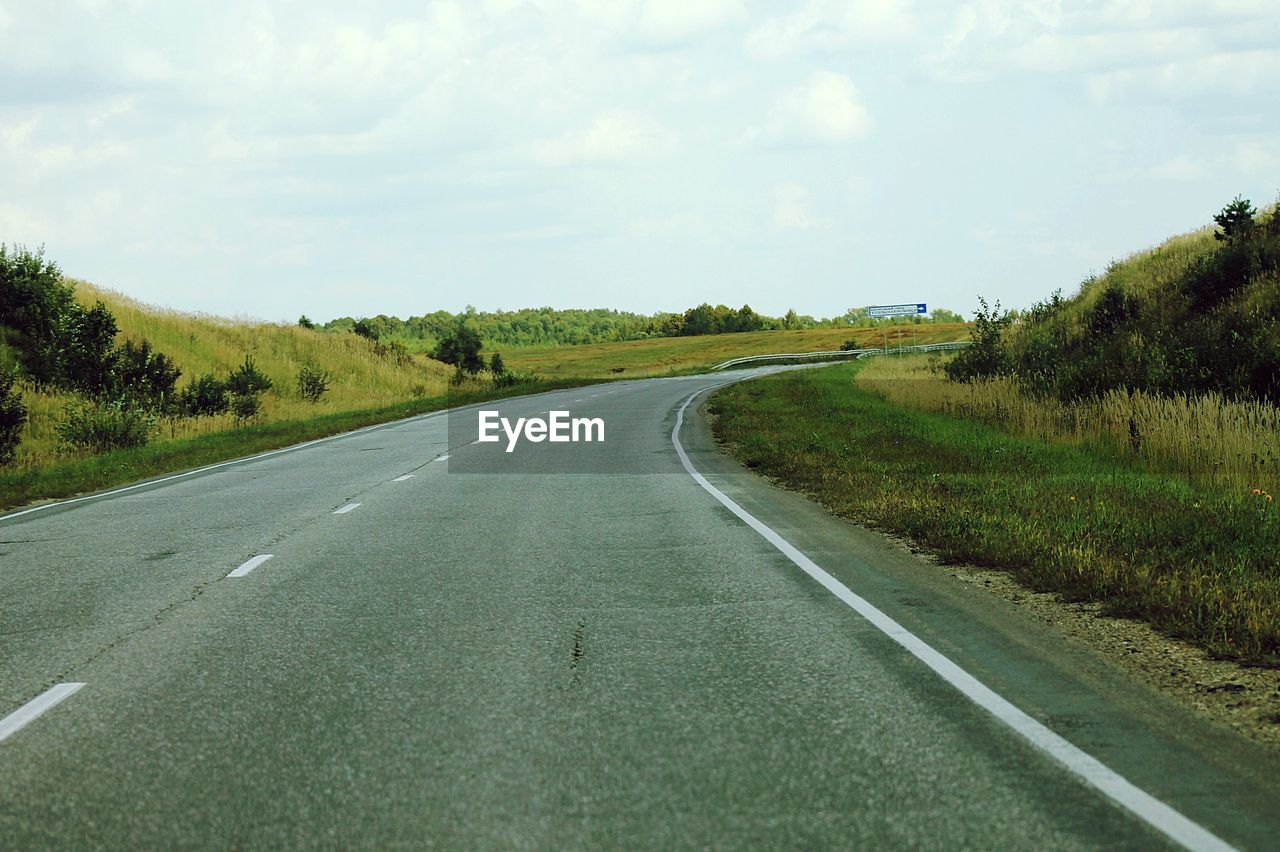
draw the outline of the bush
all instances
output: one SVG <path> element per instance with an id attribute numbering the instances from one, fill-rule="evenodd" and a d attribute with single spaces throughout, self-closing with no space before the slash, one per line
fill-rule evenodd
<path id="1" fill-rule="evenodd" d="M 246 355 L 244 364 L 231 373 L 226 382 L 226 387 L 231 394 L 244 397 L 256 395 L 272 388 L 273 382 L 257 369 L 252 356 Z"/>
<path id="2" fill-rule="evenodd" d="M 226 385 L 211 374 L 205 374 L 188 385 L 178 397 L 177 408 L 180 413 L 193 417 L 212 416 L 224 413 L 229 410 L 230 404 Z"/>
<path id="3" fill-rule="evenodd" d="M 71 403 L 64 410 L 65 420 L 57 426 L 57 432 L 64 445 L 76 449 L 85 449 L 96 452 L 142 446 L 147 443 L 155 423 L 155 415 L 143 409 L 129 406 L 122 399 L 104 403 Z"/>
<path id="4" fill-rule="evenodd" d="M 1012 321 L 1008 312 L 1001 312 L 999 302 L 990 308 L 984 298 L 979 297 L 980 308 L 975 314 L 973 327 L 970 331 L 971 343 L 944 366 L 947 377 L 955 381 L 965 381 L 1008 374 L 1012 368 L 1011 359 L 1003 339 L 1003 332 Z"/>
<path id="5" fill-rule="evenodd" d="M 174 398 L 176 384 L 181 372 L 169 357 L 154 350 L 149 342 L 144 339 L 138 346 L 128 339 L 118 351 L 119 355 L 116 365 L 115 383 L 117 396 L 126 397 L 136 404 L 159 410 Z"/>
<path id="6" fill-rule="evenodd" d="M 473 329 L 460 322 L 453 332 L 441 340 L 432 354 L 433 358 L 447 364 L 456 366 L 458 370 L 474 375 L 484 369 L 485 365 L 480 353 L 482 343 L 479 334 Z"/>
<path id="7" fill-rule="evenodd" d="M 72 287 L 63 282 L 60 271 L 54 262 L 44 260 L 42 248 L 34 252 L 16 245 L 11 249 L 0 243 L 0 318 L 0 323 L 10 329 L 9 341 L 17 352 L 26 374 L 39 384 L 55 383 L 60 378 L 58 338 L 63 328 L 64 318 L 73 307 L 78 308 L 74 301 Z"/>
<path id="8" fill-rule="evenodd" d="M 330 374 L 310 364 L 303 366 L 299 371 L 297 379 L 300 396 L 307 402 L 318 403 L 327 392 L 330 382 Z"/>
<path id="9" fill-rule="evenodd" d="M 505 363 L 499 353 L 495 352 L 490 361 L 489 370 L 495 378 L 506 373 L 507 371 Z"/>
<path id="10" fill-rule="evenodd" d="M 237 421 L 243 423 L 253 419 L 258 415 L 261 409 L 261 402 L 258 394 L 249 394 L 241 395 L 237 394 L 232 396 L 230 407 Z"/>
<path id="11" fill-rule="evenodd" d="M 505 388 L 539 381 L 539 376 L 531 372 L 519 372 L 506 371 L 493 375 L 493 386 L 496 388 Z"/>
<path id="12" fill-rule="evenodd" d="M 16 372 L 11 371 L 0 375 L 0 466 L 8 464 L 13 461 L 27 417 L 27 410 L 14 386 L 16 379 Z"/>

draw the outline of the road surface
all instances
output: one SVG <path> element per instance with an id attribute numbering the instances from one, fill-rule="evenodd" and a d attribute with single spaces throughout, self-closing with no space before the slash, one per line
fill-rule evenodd
<path id="1" fill-rule="evenodd" d="M 699 391 L 743 374 L 613 383 L 488 404 L 512 419 L 561 410 L 606 421 L 604 444 L 475 444 L 474 411 L 418 418 L 122 491 L 0 518 L 0 847 L 681 848 L 1085 848 L 1270 847 L 1280 828 L 1280 774 L 1270 755 L 1190 716 L 1087 651 L 1058 640 L 1010 605 L 972 591 L 888 544 L 748 475 L 716 451 L 695 397 L 673 442 L 681 406 Z M 975 700 L 973 683 L 990 690 L 1004 712 Z M 825 584 L 800 566 L 807 560 L 832 580 Z M 1053 736 L 1071 745 L 1054 757 Z"/>

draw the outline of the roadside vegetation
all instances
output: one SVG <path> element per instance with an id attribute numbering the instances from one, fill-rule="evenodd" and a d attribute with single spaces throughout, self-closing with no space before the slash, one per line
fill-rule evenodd
<path id="1" fill-rule="evenodd" d="M 1005 569 L 1036 589 L 1056 591 L 1073 600 L 1100 601 L 1113 613 L 1142 618 L 1173 635 L 1192 639 L 1219 656 L 1255 664 L 1280 664 L 1280 518 L 1276 515 L 1280 480 L 1280 222 L 1238 197 L 1215 217 L 1216 225 L 1113 264 L 1102 277 L 1090 277 L 1070 300 L 1056 294 L 1019 316 L 983 302 L 970 331 L 971 345 L 950 358 L 878 358 L 866 364 L 775 377 L 719 392 L 717 433 L 746 463 L 816 497 L 841 515 L 912 538 L 935 549 L 943 559 Z"/>
<path id="2" fill-rule="evenodd" d="M 1109 613 L 1143 619 L 1167 633 L 1195 641 L 1216 655 L 1252 664 L 1280 665 L 1280 578 L 1274 555 L 1280 551 L 1280 518 L 1270 493 L 1233 490 L 1194 482 L 1174 473 L 1157 473 L 1092 447 L 1019 436 L 966 418 L 925 411 L 889 400 L 855 382 L 860 363 L 783 374 L 728 387 L 713 396 L 716 434 L 747 466 L 811 496 L 840 516 L 911 539 L 934 550 L 942 561 L 1005 569 L 1034 589 L 1057 592 L 1069 600 L 1102 602 Z"/>
<path id="3" fill-rule="evenodd" d="M 961 322 L 908 324 L 896 319 L 893 326 L 846 326 L 691 337 L 660 338 L 623 343 L 576 346 L 531 347 L 511 350 L 503 356 L 512 367 L 551 377 L 586 376 L 630 378 L 699 371 L 734 357 L 789 352 L 836 351 L 851 343 L 857 347 L 880 347 L 887 341 L 889 348 L 919 344 L 959 341 L 968 338 L 968 327 Z"/>

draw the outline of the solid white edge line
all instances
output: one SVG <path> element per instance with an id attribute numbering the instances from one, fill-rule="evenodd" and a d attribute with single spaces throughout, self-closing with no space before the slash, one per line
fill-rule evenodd
<path id="1" fill-rule="evenodd" d="M 363 504 L 356 502 L 358 503 L 348 503 L 335 510 L 332 514 L 336 515 L 347 514 Z"/>
<path id="2" fill-rule="evenodd" d="M 480 402 L 452 408 L 447 408 L 382 423 L 372 425 L 241 458 L 229 460 L 158 478 L 132 484 L 103 492 L 49 502 L 0 515 L 0 523 L 42 510 L 110 497 L 141 488 L 153 486 L 230 466 L 243 464 L 303 449 L 308 447 L 357 435 L 367 432 L 385 429 L 477 408 L 488 403 Z M 564 389 L 554 389 L 531 394 L 508 397 L 488 402 L 508 402 L 534 398 L 540 396 L 565 392 Z"/>
<path id="3" fill-rule="evenodd" d="M 406 474 L 391 480 L 394 482 L 402 482 L 412 478 L 416 475 L 413 474 Z"/>
<path id="4" fill-rule="evenodd" d="M 273 558 L 273 554 L 261 554 L 253 557 L 225 576 L 228 578 L 239 578 L 247 575 L 266 562 Z"/>
<path id="5" fill-rule="evenodd" d="M 85 683 L 59 683 L 0 720 L 0 743 L 17 732 L 44 713 L 81 689 Z"/>
<path id="6" fill-rule="evenodd" d="M 1007 701 L 868 601 L 854 593 L 765 524 L 749 513 L 708 481 L 696 470 L 680 442 L 679 435 L 686 410 L 696 396 L 731 383 L 724 383 L 692 393 L 679 408 L 671 438 L 683 467 L 702 488 L 835 596 L 922 662 L 976 704 L 989 712 L 1033 745 L 1107 797 L 1183 847 L 1194 850 L 1234 850 L 1233 846 L 1141 789 Z"/>

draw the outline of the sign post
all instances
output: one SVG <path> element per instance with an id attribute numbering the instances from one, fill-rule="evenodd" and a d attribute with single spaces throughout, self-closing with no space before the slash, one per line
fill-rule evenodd
<path id="1" fill-rule="evenodd" d="M 867 317 L 872 318 L 884 318 L 922 315 L 927 313 L 927 303 L 912 303 L 904 304 L 873 306 L 867 307 Z M 882 328 L 884 344 L 884 352 L 888 352 L 887 339 L 887 328 Z M 913 325 L 913 342 L 915 338 L 915 330 Z"/>

